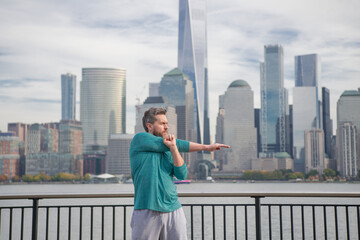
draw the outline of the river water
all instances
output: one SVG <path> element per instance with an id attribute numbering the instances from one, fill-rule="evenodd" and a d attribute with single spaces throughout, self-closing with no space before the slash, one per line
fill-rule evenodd
<path id="1" fill-rule="evenodd" d="M 233 193 L 250 192 L 254 193 L 289 192 L 360 192 L 360 184 L 344 183 L 244 183 L 196 183 L 177 185 L 179 192 L 187 193 L 191 192 L 196 193 L 200 192 L 215 193 Z M 133 184 L 20 184 L 18 185 L 0 185 L 0 194 L 32 194 L 107 193 L 124 193 L 133 192 Z M 360 199 L 356 198 L 346 199 L 320 198 L 266 198 L 261 200 L 262 204 L 294 203 L 325 204 L 343 203 L 360 205 Z M 133 204 L 133 199 L 70 199 L 40 200 L 40 206 L 72 205 L 127 204 Z M 247 211 L 247 217 L 245 221 L 245 207 L 238 207 L 236 211 L 237 217 L 237 239 L 245 239 L 245 222 L 247 222 L 249 239 L 254 239 L 255 233 L 254 208 L 250 207 Z M 181 198 L 181 204 L 253 204 L 255 199 L 247 198 Z M 314 239 L 312 226 L 314 221 L 311 207 L 305 207 L 304 213 L 305 239 Z M 226 207 L 226 239 L 234 239 L 234 207 Z M 357 220 L 359 208 L 349 208 L 350 239 L 358 239 Z M 204 239 L 212 239 L 213 229 L 211 207 L 204 207 L 204 224 L 205 234 Z M 224 239 L 223 207 L 216 207 L 215 234 L 217 239 Z M 282 211 L 282 227 L 283 239 L 290 239 L 291 234 L 290 215 L 290 208 L 285 207 Z M 68 239 L 68 221 L 69 217 L 68 208 L 60 209 L 60 239 Z M 8 239 L 9 227 L 9 210 L 5 209 L 1 211 L 0 222 L 0 239 Z M 272 222 L 271 233 L 272 239 L 280 239 L 279 208 L 272 207 Z M 49 210 L 49 239 L 57 239 L 57 216 L 58 212 L 56 208 Z M 339 208 L 337 215 L 338 219 L 339 239 L 346 239 L 346 208 Z M 315 220 L 316 224 L 316 239 L 325 239 L 322 208 L 317 208 Z M 71 215 L 71 239 L 79 239 L 79 209 L 73 209 Z M 83 208 L 82 239 L 90 239 L 90 208 Z M 101 208 L 94 208 L 93 239 L 101 239 Z M 104 221 L 105 229 L 104 233 L 105 239 L 112 239 L 112 208 L 105 208 Z M 301 208 L 294 208 L 294 239 L 302 239 L 302 222 L 300 216 Z M 123 208 L 118 208 L 115 212 L 116 226 L 115 233 L 116 239 L 123 239 Z M 327 209 L 327 226 L 328 230 L 327 239 L 335 239 L 335 223 L 334 219 L 335 213 L 333 209 Z M 201 239 L 201 207 L 194 207 L 194 239 Z M 20 239 L 20 210 L 13 210 L 13 232 L 12 239 Z M 263 239 L 269 239 L 268 214 L 268 208 L 262 208 L 262 227 Z M 45 222 L 46 216 L 45 209 L 39 209 L 39 239 L 45 239 Z M 24 239 L 30 239 L 31 219 L 31 210 L 25 210 L 24 230 L 25 228 Z M 31 206 L 31 201 L 25 200 L 1 200 L 0 207 L 22 205 Z M 131 230 L 129 225 L 133 208 L 127 208 L 126 217 L 126 223 L 127 239 L 130 239 Z M 188 222 L 187 226 L 189 238 L 191 233 L 190 222 L 190 207 L 184 207 Z"/>

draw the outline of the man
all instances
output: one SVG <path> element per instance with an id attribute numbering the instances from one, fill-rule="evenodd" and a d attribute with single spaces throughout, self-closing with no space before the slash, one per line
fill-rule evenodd
<path id="1" fill-rule="evenodd" d="M 184 180 L 187 176 L 187 168 L 182 157 L 179 152 L 208 151 L 218 150 L 223 147 L 229 148 L 229 146 L 221 144 L 204 145 L 177 139 L 172 135 L 168 133 L 168 122 L 166 116 L 166 110 L 162 108 L 151 108 L 145 112 L 142 120 L 144 128 L 146 132 L 136 134 L 131 143 L 129 152 L 130 158 L 131 172 L 135 190 L 134 209 L 131 222 L 132 234 L 132 239 L 159 239 L 180 240 L 187 239 L 186 222 L 185 216 L 177 195 L 177 190 L 173 180 L 174 175 L 177 179 Z"/>

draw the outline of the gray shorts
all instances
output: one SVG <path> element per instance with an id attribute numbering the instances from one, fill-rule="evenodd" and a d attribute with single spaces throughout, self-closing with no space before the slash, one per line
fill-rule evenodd
<path id="1" fill-rule="evenodd" d="M 132 235 L 132 240 L 155 240 L 159 239 L 164 240 L 187 240 L 187 236 L 186 219 L 182 207 L 172 212 L 160 212 L 147 209 L 141 210 L 134 210 L 131 221 Z"/>

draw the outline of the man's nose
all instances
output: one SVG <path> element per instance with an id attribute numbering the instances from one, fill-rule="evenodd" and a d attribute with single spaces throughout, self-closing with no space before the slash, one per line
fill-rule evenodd
<path id="1" fill-rule="evenodd" d="M 168 125 L 166 123 L 165 125 L 165 130 L 169 129 L 168 128 Z"/>

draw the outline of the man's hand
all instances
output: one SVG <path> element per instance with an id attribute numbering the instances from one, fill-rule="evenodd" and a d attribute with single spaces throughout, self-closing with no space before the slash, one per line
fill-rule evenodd
<path id="1" fill-rule="evenodd" d="M 205 150 L 210 151 L 220 150 L 222 148 L 230 148 L 230 146 L 228 145 L 216 143 L 215 144 L 207 145 L 206 147 L 207 149 Z"/>
<path id="2" fill-rule="evenodd" d="M 163 136 L 163 143 L 169 148 L 176 147 L 176 137 L 175 139 L 174 135 L 170 134 L 167 134 Z"/>

